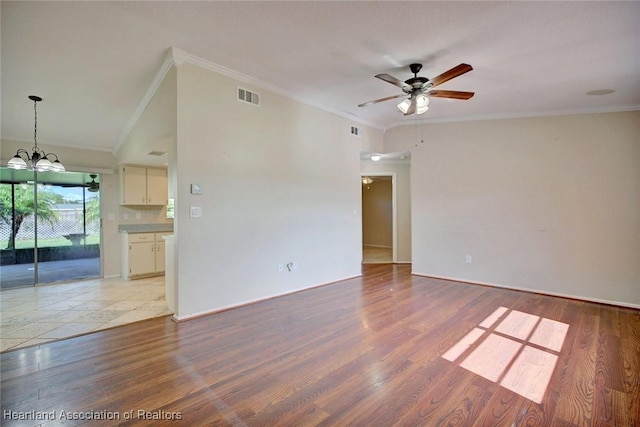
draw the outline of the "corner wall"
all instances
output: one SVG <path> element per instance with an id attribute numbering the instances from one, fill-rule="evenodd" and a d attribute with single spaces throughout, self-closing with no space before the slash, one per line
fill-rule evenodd
<path id="1" fill-rule="evenodd" d="M 635 306 L 640 306 L 640 112 L 625 112 L 552 117 L 430 124 L 424 124 L 424 143 L 414 149 L 415 126 L 397 127 L 385 132 L 385 152 L 411 150 L 413 271 L 417 274 L 451 278 Z M 472 264 L 466 263 L 466 255 L 472 255 Z"/>

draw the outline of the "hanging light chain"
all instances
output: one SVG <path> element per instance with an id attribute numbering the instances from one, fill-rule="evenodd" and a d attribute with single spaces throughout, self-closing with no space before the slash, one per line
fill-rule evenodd
<path id="1" fill-rule="evenodd" d="M 37 100 L 34 99 L 34 141 L 35 147 L 37 150 Z"/>
<path id="2" fill-rule="evenodd" d="M 39 149 L 37 143 L 37 102 L 42 101 L 41 97 L 35 95 L 31 95 L 27 97 L 34 102 L 34 146 L 31 154 L 24 149 L 18 149 L 16 153 L 7 163 L 8 168 L 20 170 L 30 168 L 39 171 L 45 171 L 64 172 L 66 169 L 55 153 L 47 153 Z M 55 160 L 51 160 L 55 157 Z"/>

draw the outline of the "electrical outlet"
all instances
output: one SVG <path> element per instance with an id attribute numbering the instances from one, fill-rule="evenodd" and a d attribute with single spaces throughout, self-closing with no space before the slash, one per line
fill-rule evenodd
<path id="1" fill-rule="evenodd" d="M 467 264 L 471 264 L 473 262 L 473 258 L 472 255 L 466 255 L 466 262 Z"/>
<path id="2" fill-rule="evenodd" d="M 137 220 L 141 220 L 142 218 L 142 213 L 140 212 L 136 212 L 136 218 Z"/>

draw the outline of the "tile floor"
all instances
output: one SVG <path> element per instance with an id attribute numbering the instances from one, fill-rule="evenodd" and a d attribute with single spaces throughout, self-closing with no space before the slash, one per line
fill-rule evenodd
<path id="1" fill-rule="evenodd" d="M 166 305 L 164 277 L 151 278 L 129 281 L 118 278 L 108 279 L 99 279 L 6 290 L 0 291 L 0 352 L 35 345 L 150 318 L 172 314 Z"/>

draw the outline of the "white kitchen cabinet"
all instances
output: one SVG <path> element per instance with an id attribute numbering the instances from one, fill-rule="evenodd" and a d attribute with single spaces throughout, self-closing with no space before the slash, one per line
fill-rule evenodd
<path id="1" fill-rule="evenodd" d="M 167 171 L 166 169 L 152 168 L 147 168 L 147 205 L 159 205 L 166 206 L 168 202 L 168 184 Z"/>
<path id="2" fill-rule="evenodd" d="M 128 233 L 123 236 L 123 252 L 122 273 L 123 277 L 132 279 L 136 278 L 163 274 L 165 269 L 165 244 L 163 236 L 172 233 Z"/>
<path id="3" fill-rule="evenodd" d="M 128 165 L 123 165 L 120 170 L 121 196 L 121 205 L 154 205 L 163 206 L 167 204 L 168 200 L 168 187 L 167 170 L 163 168 L 158 168 Z"/>
<path id="4" fill-rule="evenodd" d="M 168 233 L 155 233 L 155 264 L 156 272 L 165 272 L 165 241 L 163 238 L 163 236 Z"/>

